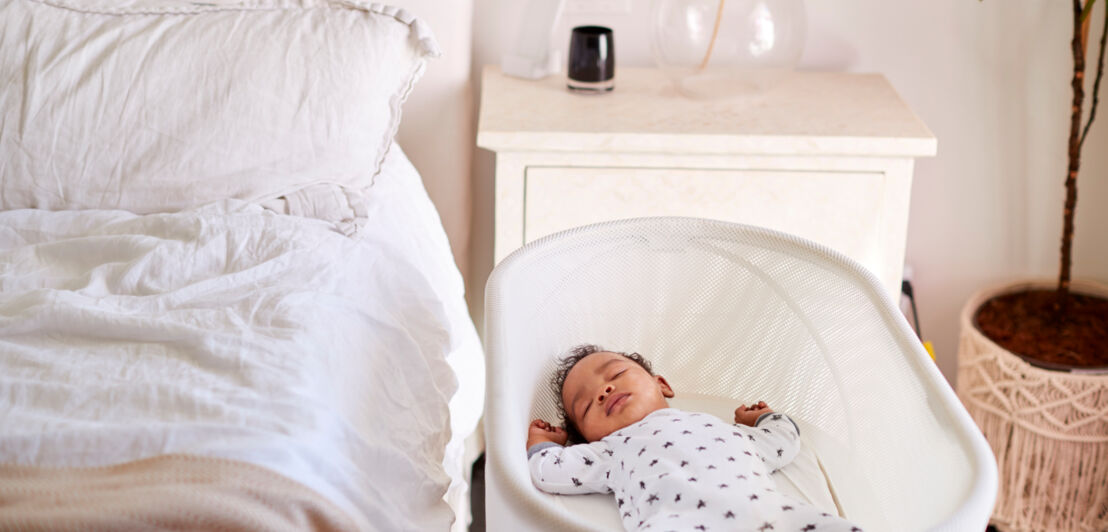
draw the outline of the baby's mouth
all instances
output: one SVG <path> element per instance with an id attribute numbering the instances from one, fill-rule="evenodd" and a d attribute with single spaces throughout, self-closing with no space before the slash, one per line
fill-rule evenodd
<path id="1" fill-rule="evenodd" d="M 606 415 L 611 415 L 615 409 L 621 405 L 626 402 L 630 395 L 629 393 L 622 393 L 614 396 L 609 399 L 606 410 Z"/>

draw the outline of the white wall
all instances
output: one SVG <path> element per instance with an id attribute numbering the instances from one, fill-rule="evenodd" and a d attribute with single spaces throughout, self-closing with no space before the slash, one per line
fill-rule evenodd
<path id="1" fill-rule="evenodd" d="M 1072 23 L 1069 1 L 936 0 L 932 1 L 808 0 L 809 38 L 801 69 L 883 73 L 938 138 L 938 156 L 917 162 L 912 200 L 906 262 L 913 267 L 923 333 L 935 343 L 940 368 L 951 381 L 955 375 L 959 309 L 974 291 L 996 282 L 1024 276 L 1057 276 L 1069 118 L 1071 59 L 1069 46 Z M 1101 87 L 1102 108 L 1085 145 L 1079 182 L 1074 276 L 1108 281 L 1108 89 Z M 479 149 L 474 162 L 474 220 L 469 292 L 475 312 L 492 260 L 492 154 Z M 635 0 L 632 14 L 619 16 L 566 15 L 557 36 L 568 44 L 568 27 L 587 23 L 600 23 L 614 28 L 618 65 L 650 66 L 648 34 L 651 1 Z M 479 81 L 480 66 L 498 62 L 520 14 L 520 0 L 475 0 L 473 73 Z M 1099 38 L 1104 6 L 1098 5 L 1091 35 Z M 1089 66 L 1087 92 L 1091 92 L 1093 67 Z M 1096 43 L 1090 43 L 1090 54 L 1096 54 Z"/>
<path id="2" fill-rule="evenodd" d="M 472 55 L 472 26 L 469 22 L 474 12 L 471 0 L 453 0 L 446 2 L 435 0 L 398 0 L 397 3 L 424 21 L 431 27 L 442 52 L 442 57 L 430 60 L 424 75 L 413 91 L 403 108 L 403 117 L 397 136 L 398 142 L 421 175 L 429 195 L 436 206 L 452 247 L 453 255 L 464 277 L 467 273 L 472 210 L 471 194 L 472 188 L 468 171 L 474 151 L 475 107 L 461 108 L 458 103 L 472 99 L 474 93 L 470 75 Z M 436 138 L 436 142 L 427 142 L 428 137 Z"/>

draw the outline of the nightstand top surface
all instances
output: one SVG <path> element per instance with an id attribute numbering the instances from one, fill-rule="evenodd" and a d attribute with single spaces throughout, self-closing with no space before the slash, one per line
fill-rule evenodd
<path id="1" fill-rule="evenodd" d="M 555 151 L 753 154 L 904 156 L 930 156 L 936 154 L 936 139 L 882 75 L 826 72 L 793 72 L 768 92 L 726 100 L 695 100 L 678 94 L 671 80 L 659 70 L 646 68 L 618 68 L 613 92 L 602 94 L 577 94 L 566 89 L 564 73 L 535 81 L 505 76 L 496 66 L 488 66 L 483 76 L 478 145 L 496 151 Z"/>

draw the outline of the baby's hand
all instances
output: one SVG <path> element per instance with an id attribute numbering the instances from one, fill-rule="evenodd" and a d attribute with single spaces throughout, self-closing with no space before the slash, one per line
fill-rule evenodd
<path id="1" fill-rule="evenodd" d="M 764 401 L 761 401 L 748 407 L 745 403 L 735 410 L 735 423 L 749 426 L 753 426 L 760 416 L 764 414 L 773 412 Z"/>
<path id="2" fill-rule="evenodd" d="M 547 442 L 552 442 L 564 446 L 568 437 L 566 431 L 560 427 L 556 427 L 540 419 L 536 419 L 529 425 L 527 447 L 529 448 L 540 443 Z"/>

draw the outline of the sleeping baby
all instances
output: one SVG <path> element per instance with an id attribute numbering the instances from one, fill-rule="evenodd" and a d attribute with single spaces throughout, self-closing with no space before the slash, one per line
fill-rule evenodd
<path id="1" fill-rule="evenodd" d="M 675 393 L 663 377 L 652 373 L 650 364 L 640 355 L 603 351 L 598 347 L 584 344 L 562 360 L 552 383 L 559 397 L 566 426 L 565 430 L 540 419 L 530 423 L 527 446 L 532 480 L 541 490 L 558 494 L 613 493 L 626 530 L 689 530 L 860 531 L 847 521 L 777 492 L 770 473 L 790 463 L 800 450 L 799 429 L 787 415 L 775 413 L 763 402 L 737 408 L 734 426 L 708 414 L 686 412 L 669 408 L 667 400 Z M 587 443 L 565 446 L 569 438 Z"/>

